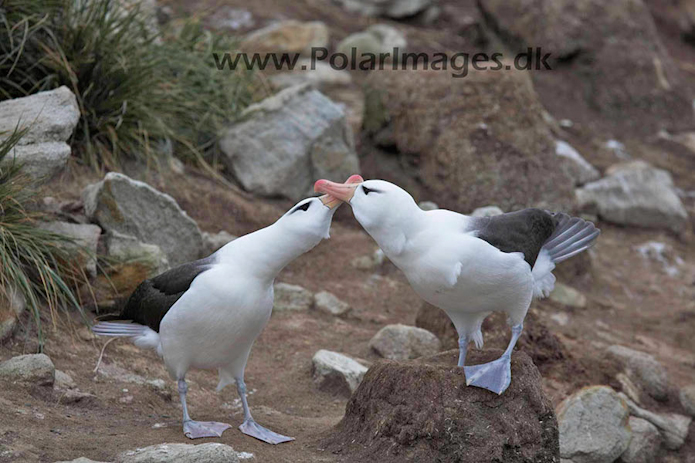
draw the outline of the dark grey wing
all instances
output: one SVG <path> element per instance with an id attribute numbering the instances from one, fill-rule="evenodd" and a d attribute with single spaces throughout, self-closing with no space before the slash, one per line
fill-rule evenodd
<path id="1" fill-rule="evenodd" d="M 544 244 L 552 235 L 558 223 L 557 215 L 538 209 L 530 208 L 518 211 L 485 218 L 473 218 L 468 231 L 474 231 L 477 237 L 489 243 L 504 252 L 522 252 L 527 263 L 533 267 L 540 251 Z"/>
<path id="2" fill-rule="evenodd" d="M 122 320 L 129 320 L 149 327 L 155 331 L 159 332 L 161 321 L 172 306 L 189 288 L 194 279 L 199 275 L 214 266 L 214 258 L 210 257 L 178 266 L 151 279 L 143 281 L 130 296 L 123 310 L 117 319 Z"/>

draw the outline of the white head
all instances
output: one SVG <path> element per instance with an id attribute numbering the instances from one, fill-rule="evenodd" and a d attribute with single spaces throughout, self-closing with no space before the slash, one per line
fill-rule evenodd
<path id="1" fill-rule="evenodd" d="M 354 215 L 357 220 L 387 254 L 399 254 L 405 243 L 407 235 L 414 225 L 414 221 L 421 211 L 410 194 L 396 185 L 382 180 L 369 180 L 358 183 L 339 184 L 325 180 L 318 180 L 315 185 L 315 191 L 327 194 L 350 204 Z"/>
<path id="2" fill-rule="evenodd" d="M 312 248 L 318 244 L 322 239 L 328 239 L 330 236 L 330 228 L 333 216 L 338 207 L 342 202 L 328 195 L 324 195 L 320 197 L 308 198 L 300 201 L 281 217 L 275 224 L 281 227 L 284 234 L 295 237 L 299 241 L 306 244 L 307 250 Z"/>

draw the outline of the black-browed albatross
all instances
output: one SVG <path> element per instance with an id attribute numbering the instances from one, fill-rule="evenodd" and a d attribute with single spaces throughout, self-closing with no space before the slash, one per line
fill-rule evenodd
<path id="1" fill-rule="evenodd" d="M 254 422 L 247 403 L 244 371 L 252 345 L 269 320 L 273 305 L 273 282 L 279 272 L 291 261 L 315 247 L 322 239 L 328 238 L 333 214 L 340 202 L 326 195 L 321 197 L 302 200 L 272 225 L 234 240 L 207 258 L 182 265 L 141 283 L 130 297 L 120 315 L 111 316 L 95 325 L 92 330 L 98 335 L 131 337 L 135 345 L 156 350 L 163 358 L 170 375 L 177 381 L 183 413 L 183 431 L 188 438 L 219 437 L 230 425 L 225 423 L 193 421 L 189 415 L 186 401 L 187 385 L 184 377 L 190 368 L 219 369 L 218 391 L 235 382 L 243 406 L 244 420 L 240 428 L 243 433 L 272 444 L 294 440 L 267 429 Z"/>
<path id="2" fill-rule="evenodd" d="M 459 366 L 464 368 L 467 384 L 485 388 L 498 394 L 506 390 L 511 380 L 511 353 L 523 329 L 523 321 L 533 297 L 545 297 L 554 289 L 555 278 L 552 272 L 556 264 L 581 252 L 593 245 L 600 232 L 593 223 L 562 213 L 553 213 L 537 209 L 528 209 L 486 218 L 476 218 L 445 210 L 422 211 L 409 193 L 394 184 L 379 180 L 340 184 L 320 179 L 315 185 L 315 191 L 328 194 L 350 204 L 356 219 L 378 244 L 389 259 L 404 272 L 411 285 L 422 298 L 445 311 L 454 323 L 459 337 Z M 507 349 L 499 359 L 486 364 L 464 367 L 468 344 L 471 340 L 480 348 L 483 343 L 481 324 L 489 314 L 496 311 L 505 312 L 512 329 L 512 337 Z"/>

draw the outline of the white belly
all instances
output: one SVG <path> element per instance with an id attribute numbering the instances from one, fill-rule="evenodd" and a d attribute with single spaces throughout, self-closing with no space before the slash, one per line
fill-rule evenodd
<path id="1" fill-rule="evenodd" d="M 212 271 L 202 275 L 170 310 L 162 321 L 160 332 L 163 358 L 172 376 L 180 377 L 191 367 L 208 369 L 229 367 L 243 371 L 252 345 L 267 323 L 272 312 L 273 300 L 272 285 L 261 287 L 253 280 L 234 279 L 234 281 L 216 279 Z"/>

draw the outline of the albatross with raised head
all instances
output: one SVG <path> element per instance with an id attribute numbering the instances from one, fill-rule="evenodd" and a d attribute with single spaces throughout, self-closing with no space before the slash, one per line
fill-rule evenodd
<path id="1" fill-rule="evenodd" d="M 340 184 L 320 179 L 315 185 L 315 191 L 327 194 L 350 204 L 356 219 L 378 244 L 389 259 L 403 271 L 414 290 L 426 301 L 444 310 L 455 325 L 459 338 L 459 366 L 464 368 L 467 384 L 484 388 L 499 394 L 506 390 L 511 380 L 511 353 L 523 329 L 523 320 L 534 297 L 545 297 L 552 291 L 555 281 L 552 271 L 556 264 L 581 252 L 593 245 L 600 232 L 592 223 L 579 218 L 532 208 L 491 217 L 477 218 L 446 210 L 423 211 L 406 191 L 391 183 L 379 180 Z M 513 334 L 507 349 L 499 359 L 483 365 L 464 366 L 468 345 L 472 341 L 480 348 L 483 343 L 481 324 L 488 315 L 497 311 L 506 313 Z"/>
<path id="2" fill-rule="evenodd" d="M 300 201 L 272 225 L 234 240 L 206 258 L 179 266 L 140 284 L 130 297 L 121 313 L 111 316 L 93 326 L 94 333 L 104 336 L 129 336 L 136 346 L 155 349 L 163 359 L 170 374 L 177 382 L 183 413 L 183 431 L 188 438 L 218 437 L 231 426 L 225 423 L 193 421 L 189 415 L 186 399 L 188 388 L 185 377 L 189 368 L 218 369 L 219 377 L 218 391 L 227 385 L 235 383 L 243 406 L 244 420 L 239 428 L 243 433 L 274 445 L 294 439 L 263 428 L 252 418 L 247 401 L 244 371 L 252 345 L 269 320 L 274 301 L 273 284 L 279 272 L 291 261 L 315 247 L 322 239 L 328 238 L 333 214 L 340 202 L 327 195 Z"/>

